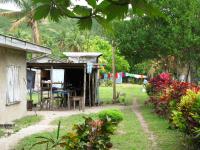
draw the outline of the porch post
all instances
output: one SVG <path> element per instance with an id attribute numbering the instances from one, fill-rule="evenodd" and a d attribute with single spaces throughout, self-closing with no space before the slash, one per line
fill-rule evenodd
<path id="1" fill-rule="evenodd" d="M 32 87 L 30 87 L 30 101 L 32 101 Z M 32 70 L 31 66 L 30 68 L 30 72 Z"/>
<path id="2" fill-rule="evenodd" d="M 51 109 L 52 108 L 53 100 L 53 94 L 52 90 L 53 76 L 53 66 L 51 66 L 50 75 L 50 97 L 49 108 Z"/>
<path id="3" fill-rule="evenodd" d="M 85 108 L 86 94 L 86 66 L 84 63 L 84 78 L 83 87 L 84 91 L 83 92 L 83 96 L 82 109 L 84 112 Z"/>

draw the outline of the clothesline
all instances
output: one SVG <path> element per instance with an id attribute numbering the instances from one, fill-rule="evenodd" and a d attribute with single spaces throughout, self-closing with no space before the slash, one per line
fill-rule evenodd
<path id="1" fill-rule="evenodd" d="M 134 74 L 121 72 L 119 72 L 115 74 L 116 79 L 120 78 L 129 77 L 135 78 L 138 79 L 143 79 L 148 77 L 145 75 Z M 106 72 L 104 75 L 103 73 L 103 78 L 106 79 L 110 79 L 114 76 L 113 75 L 112 73 L 108 73 L 108 75 Z"/>

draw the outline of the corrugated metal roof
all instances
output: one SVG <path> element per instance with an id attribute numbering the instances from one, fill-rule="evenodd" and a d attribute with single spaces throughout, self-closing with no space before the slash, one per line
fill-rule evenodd
<path id="1" fill-rule="evenodd" d="M 63 54 L 69 57 L 98 57 L 102 55 L 102 53 L 96 52 L 64 52 Z"/>
<path id="2" fill-rule="evenodd" d="M 18 39 L 14 37 L 4 35 L 0 34 L 0 46 L 5 47 L 7 47 L 19 50 L 23 50 L 29 52 L 36 52 L 48 54 L 51 54 L 51 49 L 46 47 L 42 46 L 29 42 L 19 39 Z"/>
<path id="3" fill-rule="evenodd" d="M 33 58 L 30 60 L 26 62 L 33 63 L 41 63 L 39 61 L 46 58 L 47 60 L 48 58 L 47 62 L 43 62 L 46 63 L 51 62 L 66 63 L 70 63 L 72 62 L 67 59 L 55 58 L 57 57 L 52 56 L 49 54 L 44 54 L 44 55 Z"/>

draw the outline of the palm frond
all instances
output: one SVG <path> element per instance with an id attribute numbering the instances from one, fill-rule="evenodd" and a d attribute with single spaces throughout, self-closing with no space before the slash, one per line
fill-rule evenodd
<path id="1" fill-rule="evenodd" d="M 25 16 L 23 17 L 18 20 L 14 22 L 9 30 L 9 31 L 13 31 L 17 28 L 23 23 L 27 21 L 28 17 L 27 19 L 27 16 Z"/>

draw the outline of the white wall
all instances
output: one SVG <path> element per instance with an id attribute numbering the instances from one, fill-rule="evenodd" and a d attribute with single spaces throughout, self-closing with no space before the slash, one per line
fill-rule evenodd
<path id="1" fill-rule="evenodd" d="M 26 111 L 26 92 L 27 94 L 26 85 L 26 52 L 15 50 L 8 49 L 0 47 L 0 124 L 8 123 L 25 115 Z M 20 103 L 8 106 L 6 106 L 6 100 L 7 80 L 7 67 L 10 65 L 15 65 L 20 67 L 19 75 L 20 77 Z"/>
<path id="2" fill-rule="evenodd" d="M 60 82 L 64 83 L 64 69 L 53 69 L 53 82 Z M 53 87 L 62 88 L 60 84 L 54 84 Z"/>

